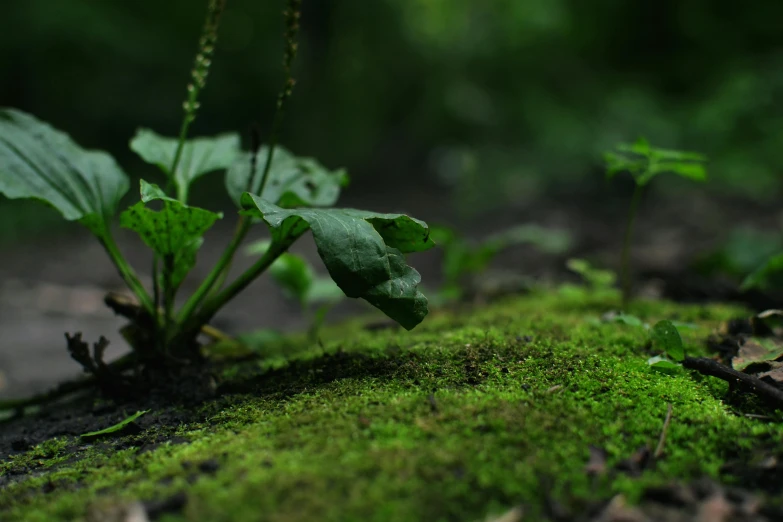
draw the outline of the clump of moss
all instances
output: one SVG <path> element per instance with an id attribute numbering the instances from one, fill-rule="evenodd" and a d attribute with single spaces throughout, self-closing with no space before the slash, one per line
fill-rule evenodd
<path id="1" fill-rule="evenodd" d="M 489 308 L 437 313 L 411 334 L 396 329 L 367 331 L 357 322 L 325 331 L 322 345 L 293 344 L 288 362 L 256 360 L 230 366 L 219 386 L 220 399 L 203 404 L 190 421 L 177 426 L 150 426 L 147 431 L 161 430 L 168 439 L 144 446 L 145 433 L 121 438 L 110 444 L 79 445 L 68 461 L 10 480 L 0 495 L 0 510 L 8 520 L 79 520 L 96 501 L 186 499 L 165 515 L 165 520 L 220 521 L 255 520 L 478 520 L 523 502 L 527 507 L 526 521 L 542 516 L 546 497 L 572 507 L 622 491 L 633 501 L 645 487 L 703 476 L 719 477 L 725 459 L 753 447 L 755 441 L 783 436 L 783 427 L 738 415 L 722 401 L 727 387 L 721 382 L 684 373 L 672 376 L 653 374 L 647 365 L 649 346 L 644 328 L 595 321 L 602 303 L 575 301 L 550 292 L 497 302 Z M 715 324 L 739 311 L 724 306 L 680 306 L 665 302 L 638 303 L 628 311 L 647 321 L 676 319 L 697 325 L 684 336 L 692 353 Z M 642 445 L 655 446 L 670 403 L 674 413 L 667 437 L 665 457 L 636 477 L 615 472 L 591 477 L 585 471 L 591 445 L 605 450 L 609 468 L 633 455 Z M 18 474 L 35 459 L 58 459 L 59 439 L 4 462 L 0 471 Z"/>

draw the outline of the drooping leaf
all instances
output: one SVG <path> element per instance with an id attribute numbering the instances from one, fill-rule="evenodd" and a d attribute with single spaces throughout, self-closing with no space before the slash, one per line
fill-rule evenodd
<path id="1" fill-rule="evenodd" d="M 299 233 L 311 228 L 320 255 L 332 278 L 348 297 L 363 298 L 409 330 L 415 327 L 427 314 L 427 298 L 417 289 L 421 275 L 406 264 L 404 253 L 421 251 L 434 246 L 425 223 L 401 214 L 378 214 L 348 209 L 284 209 L 254 195 L 245 194 L 241 200 L 246 213 L 263 219 L 271 230 L 273 241 L 283 242 L 292 230 Z"/>
<path id="2" fill-rule="evenodd" d="M 281 207 L 288 208 L 301 206 L 326 207 L 334 205 L 339 197 L 340 191 L 347 183 L 347 174 L 341 169 L 330 171 L 313 159 L 297 157 L 281 146 L 276 146 L 264 191 L 263 198 Z M 239 207 L 242 194 L 247 191 L 255 194 L 259 190 L 269 148 L 265 145 L 259 149 L 255 164 L 255 176 L 248 190 L 251 174 L 251 152 L 246 152 L 239 155 L 226 173 L 226 190 Z"/>
<path id="3" fill-rule="evenodd" d="M 87 433 L 80 435 L 80 438 L 91 439 L 119 432 L 135 421 L 143 415 L 149 412 L 151 410 L 142 410 L 144 411 L 139 411 L 114 425 L 101 430 Z"/>
<path id="4" fill-rule="evenodd" d="M 179 139 L 162 137 L 150 129 L 139 129 L 130 143 L 130 148 L 147 162 L 156 165 L 163 171 L 165 175 L 173 180 L 177 188 L 178 198 L 184 202 L 192 182 L 199 177 L 210 172 L 227 169 L 231 166 L 240 153 L 240 139 L 236 133 L 225 134 L 206 138 L 198 138 L 187 140 L 184 144 L 176 172 L 172 175 L 170 171 L 174 161 Z"/>
<path id="5" fill-rule="evenodd" d="M 129 187 L 128 178 L 112 157 L 105 152 L 86 150 L 77 145 L 69 136 L 28 114 L 17 110 L 0 108 L 0 192 L 10 199 L 29 198 L 40 200 L 57 209 L 66 220 L 78 221 L 89 228 L 96 236 L 103 236 L 108 230 L 111 220 L 117 212 L 118 203 Z"/>
<path id="6" fill-rule="evenodd" d="M 134 205 L 121 214 L 120 226 L 136 231 L 144 242 L 161 258 L 171 260 L 174 269 L 172 275 L 172 286 L 176 289 L 195 264 L 197 252 L 203 242 L 202 238 L 204 234 L 222 214 L 199 208 L 188 206 L 175 199 L 165 196 L 159 187 L 141 180 L 142 201 Z M 146 206 L 148 202 L 162 200 L 162 209 L 157 211 Z"/>
<path id="7" fill-rule="evenodd" d="M 654 346 L 663 351 L 670 357 L 676 361 L 682 361 L 685 356 L 684 346 L 680 335 L 674 324 L 670 321 L 666 320 L 662 320 L 654 325 L 650 335 Z"/>

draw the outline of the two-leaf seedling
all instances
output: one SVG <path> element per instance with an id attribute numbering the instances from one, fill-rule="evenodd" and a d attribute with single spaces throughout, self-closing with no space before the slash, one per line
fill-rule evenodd
<path id="1" fill-rule="evenodd" d="M 679 370 L 681 363 L 685 357 L 685 348 L 681 337 L 674 323 L 668 320 L 663 320 L 656 323 L 652 328 L 650 332 L 650 339 L 654 348 L 660 350 L 663 354 L 652 358 L 648 360 L 648 364 L 655 370 L 665 373 L 673 373 Z"/>
<path id="2" fill-rule="evenodd" d="M 586 285 L 577 285 L 569 283 L 562 284 L 559 288 L 559 292 L 564 296 L 576 299 L 582 299 L 589 297 L 600 300 L 616 299 L 617 291 L 615 288 L 615 284 L 617 277 L 613 271 L 602 269 L 595 267 L 589 262 L 583 259 L 571 258 L 566 263 L 567 268 L 581 277 Z"/>
<path id="3" fill-rule="evenodd" d="M 696 153 L 654 148 L 643 138 L 632 144 L 618 144 L 614 151 L 606 152 L 604 156 L 607 178 L 610 179 L 620 172 L 629 172 L 636 183 L 630 206 L 623 246 L 621 264 L 622 296 L 623 309 L 630 300 L 632 291 L 630 259 L 630 248 L 637 213 L 644 187 L 658 174 L 669 172 L 696 181 L 706 181 L 705 156 Z"/>

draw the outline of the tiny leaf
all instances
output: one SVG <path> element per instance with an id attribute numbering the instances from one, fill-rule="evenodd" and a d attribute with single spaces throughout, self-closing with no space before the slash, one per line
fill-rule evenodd
<path id="1" fill-rule="evenodd" d="M 671 374 L 677 373 L 680 369 L 681 365 L 668 360 L 661 356 L 657 356 L 649 359 L 648 363 L 653 370 L 658 371 L 662 373 Z"/>
<path id="2" fill-rule="evenodd" d="M 236 158 L 240 153 L 240 139 L 236 133 L 225 134 L 213 137 L 192 139 L 185 142 L 177 168 L 177 172 L 172 175 L 170 171 L 175 158 L 179 139 L 162 137 L 150 129 L 139 129 L 130 143 L 130 148 L 148 163 L 157 165 L 167 177 L 173 180 L 180 195 L 186 196 L 192 182 L 199 177 L 210 172 L 225 169 L 232 165 Z M 183 201 L 186 197 L 180 197 Z"/>
<path id="3" fill-rule="evenodd" d="M 313 159 L 297 157 L 281 146 L 275 146 L 272 163 L 264 189 L 263 197 L 277 205 L 286 208 L 301 206 L 326 207 L 334 205 L 339 197 L 341 188 L 347 184 L 347 174 L 341 169 L 330 171 Z M 228 170 L 226 176 L 226 190 L 239 207 L 242 194 L 246 191 L 257 193 L 259 189 L 268 154 L 268 146 L 263 146 L 258 152 L 255 164 L 255 175 L 250 186 L 251 168 L 251 152 L 241 153 Z"/>
<path id="4" fill-rule="evenodd" d="M 90 439 L 119 432 L 142 416 L 151 410 L 142 410 L 144 411 L 139 411 L 114 425 L 101 430 L 87 433 L 80 435 L 81 438 Z"/>
<path id="5" fill-rule="evenodd" d="M 119 201 L 129 188 L 128 178 L 111 156 L 104 152 L 86 150 L 77 145 L 69 136 L 28 114 L 17 110 L 0 108 L 0 192 L 10 199 L 29 198 L 40 200 L 57 209 L 66 220 L 79 221 L 99 237 L 105 235 L 116 212 Z"/>
<path id="6" fill-rule="evenodd" d="M 406 264 L 404 253 L 421 251 L 435 245 L 429 237 L 427 224 L 401 214 L 379 214 L 349 209 L 283 209 L 257 196 L 245 194 L 241 200 L 247 214 L 262 218 L 272 231 L 273 241 L 284 241 L 286 237 L 311 229 L 320 255 L 332 278 L 348 297 L 365 299 L 407 329 L 415 327 L 427 314 L 427 299 L 417 288 L 421 279 L 419 273 Z"/>
<path id="7" fill-rule="evenodd" d="M 654 345 L 665 352 L 673 359 L 678 362 L 683 360 L 685 356 L 683 342 L 677 329 L 671 321 L 663 320 L 654 325 L 651 332 L 651 339 Z"/>

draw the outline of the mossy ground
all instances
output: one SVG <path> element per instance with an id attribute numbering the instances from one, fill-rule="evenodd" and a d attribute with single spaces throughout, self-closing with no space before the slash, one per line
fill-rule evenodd
<path id="1" fill-rule="evenodd" d="M 174 426 L 148 424 L 158 412 L 148 412 L 146 432 L 91 445 L 68 437 L 52 440 L 0 463 L 0 474 L 32 471 L 0 491 L 0 520 L 39 521 L 80 520 L 91 504 L 126 499 L 159 500 L 183 491 L 188 501 L 180 511 L 161 515 L 161 520 L 224 521 L 267 520 L 414 521 L 472 521 L 524 503 L 529 521 L 539 519 L 548 498 L 573 508 L 621 492 L 633 501 L 646 486 L 705 476 L 718 477 L 725 462 L 783 434 L 783 424 L 747 418 L 723 402 L 728 387 L 721 381 L 683 372 L 673 376 L 652 373 L 645 362 L 651 355 L 646 331 L 638 326 L 592 321 L 608 308 L 605 303 L 563 297 L 550 292 L 501 301 L 484 308 L 435 313 L 413 332 L 363 330 L 358 322 L 325 332 L 322 345 L 295 343 L 286 361 L 279 355 L 226 368 L 221 399 L 201 405 L 190 421 Z M 663 302 L 640 302 L 629 311 L 649 322 L 667 318 L 696 324 L 684 336 L 691 352 L 703 351 L 703 338 L 721 321 L 742 312 L 726 306 L 681 306 Z M 615 472 L 591 478 L 585 471 L 590 445 L 606 449 L 610 467 L 645 445 L 656 447 L 669 403 L 674 407 L 663 459 L 637 477 Z M 171 442 L 142 446 L 155 429 Z"/>

